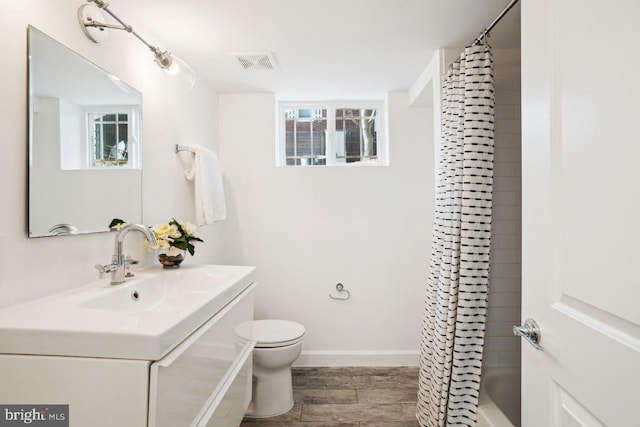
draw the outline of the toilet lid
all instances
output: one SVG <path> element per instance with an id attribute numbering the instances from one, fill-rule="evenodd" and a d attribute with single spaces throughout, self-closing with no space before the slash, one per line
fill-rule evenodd
<path id="1" fill-rule="evenodd" d="M 301 340 L 305 333 L 305 328 L 300 324 L 295 322 L 283 320 L 260 320 L 244 322 L 238 325 L 235 329 L 236 335 L 245 340 L 256 342 L 256 347 L 273 347 L 289 345 Z"/>

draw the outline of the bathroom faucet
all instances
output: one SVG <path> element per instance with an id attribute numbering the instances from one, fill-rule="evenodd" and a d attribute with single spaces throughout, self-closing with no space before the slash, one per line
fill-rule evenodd
<path id="1" fill-rule="evenodd" d="M 112 257 L 112 263 L 105 266 L 96 265 L 96 268 L 100 271 L 101 275 L 105 272 L 111 272 L 111 279 L 110 284 L 113 285 L 124 283 L 126 275 L 125 274 L 126 266 L 131 263 L 136 263 L 129 260 L 127 260 L 123 251 L 123 242 L 126 235 L 133 230 L 141 232 L 153 247 L 157 245 L 157 241 L 154 234 L 145 226 L 141 224 L 129 224 L 122 227 L 115 236 L 114 253 Z"/>

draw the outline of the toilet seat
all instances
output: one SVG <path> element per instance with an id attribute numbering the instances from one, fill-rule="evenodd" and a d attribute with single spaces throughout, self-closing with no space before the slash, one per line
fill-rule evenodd
<path id="1" fill-rule="evenodd" d="M 266 320 L 260 320 L 244 322 L 240 324 L 234 329 L 237 336 L 244 340 L 257 342 L 255 348 L 272 348 L 283 347 L 295 344 L 302 341 L 306 331 L 303 325 L 292 321 L 268 319 Z"/>

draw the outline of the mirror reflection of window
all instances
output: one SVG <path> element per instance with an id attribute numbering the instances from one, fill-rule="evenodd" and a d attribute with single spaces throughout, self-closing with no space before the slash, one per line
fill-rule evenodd
<path id="1" fill-rule="evenodd" d="M 127 113 L 88 113 L 88 119 L 92 133 L 90 139 L 91 146 L 89 150 L 92 155 L 90 162 L 90 167 L 120 167 L 128 165 L 129 128 L 129 117 Z"/>

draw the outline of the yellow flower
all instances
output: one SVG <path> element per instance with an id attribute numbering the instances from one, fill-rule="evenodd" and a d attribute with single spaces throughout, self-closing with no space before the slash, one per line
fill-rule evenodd
<path id="1" fill-rule="evenodd" d="M 197 227 L 191 223 L 187 222 L 181 223 L 183 222 L 177 223 L 172 220 L 171 223 L 157 224 L 150 228 L 156 237 L 157 245 L 153 246 L 146 242 L 144 243 L 149 251 L 156 250 L 161 250 L 170 256 L 174 256 L 181 253 L 185 251 L 177 248 L 171 244 L 178 242 L 182 247 L 185 243 L 191 248 L 194 248 L 190 243 L 196 236 Z"/>
<path id="2" fill-rule="evenodd" d="M 168 235 L 172 238 L 179 238 L 182 236 L 179 230 L 177 225 L 173 224 L 169 226 L 169 228 Z"/>
<path id="3" fill-rule="evenodd" d="M 161 225 L 156 225 L 152 227 L 151 228 L 157 238 L 164 238 L 168 237 L 171 230 L 171 226 L 168 224 L 159 224 Z"/>
<path id="4" fill-rule="evenodd" d="M 188 236 L 195 237 L 196 235 L 197 227 L 193 224 L 189 222 L 185 222 L 180 224 L 185 232 L 186 232 Z"/>

